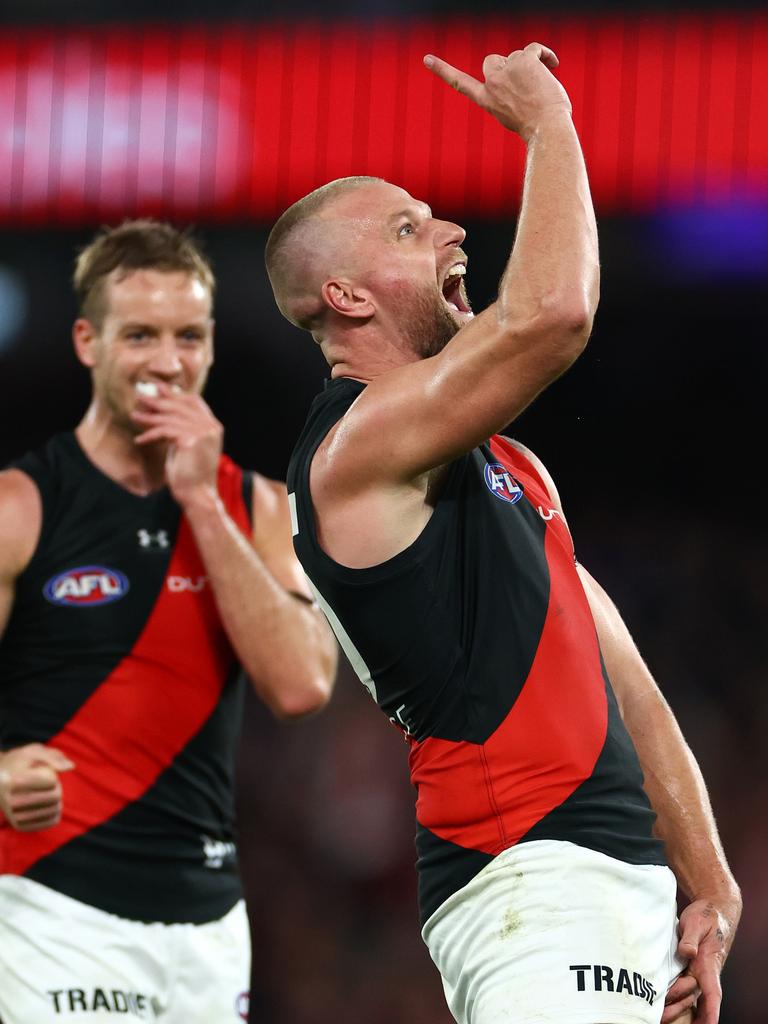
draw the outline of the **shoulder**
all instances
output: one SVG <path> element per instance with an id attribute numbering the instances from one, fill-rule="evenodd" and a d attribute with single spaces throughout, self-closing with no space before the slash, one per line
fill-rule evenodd
<path id="1" fill-rule="evenodd" d="M 551 475 L 540 458 L 521 442 L 505 436 L 504 439 L 518 451 L 530 464 L 537 474 L 556 508 L 563 515 L 562 505 L 557 488 Z"/>
<path id="2" fill-rule="evenodd" d="M 290 490 L 302 491 L 311 474 L 311 489 L 314 496 L 317 487 L 330 483 L 334 492 L 346 494 L 349 490 L 356 491 L 367 482 L 368 473 L 377 463 L 371 455 L 369 445 L 360 442 L 372 433 L 380 439 L 386 435 L 373 429 L 381 404 L 368 385 L 354 378 L 340 377 L 329 382 L 321 395 L 317 396 L 308 416 L 304 430 L 295 447 L 288 474 Z"/>
<path id="3" fill-rule="evenodd" d="M 22 572 L 32 557 L 40 535 L 43 513 L 41 496 L 37 486 L 30 476 L 18 469 L 12 468 L 0 472 L 0 538 L 0 571 L 5 575 L 15 576 Z"/>

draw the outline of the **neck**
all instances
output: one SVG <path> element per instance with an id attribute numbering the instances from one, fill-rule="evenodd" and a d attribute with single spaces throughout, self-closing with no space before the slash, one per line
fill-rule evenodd
<path id="1" fill-rule="evenodd" d="M 382 374 L 408 363 L 419 361 L 420 357 L 399 338 L 391 338 L 384 332 L 375 332 L 370 329 L 365 330 L 349 331 L 336 333 L 329 332 L 318 341 L 331 370 L 332 380 L 341 377 L 351 377 L 367 383 Z"/>
<path id="2" fill-rule="evenodd" d="M 77 440 L 90 461 L 104 474 L 129 491 L 142 496 L 161 489 L 165 484 L 165 464 L 167 449 L 166 443 L 157 443 L 144 447 L 135 444 L 135 435 L 128 427 L 116 422 L 113 414 L 94 397 L 85 415 L 75 430 Z"/>

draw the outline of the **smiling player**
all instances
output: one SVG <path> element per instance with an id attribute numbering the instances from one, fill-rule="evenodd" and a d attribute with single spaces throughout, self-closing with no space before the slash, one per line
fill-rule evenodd
<path id="1" fill-rule="evenodd" d="M 74 277 L 82 308 L 73 332 L 77 357 L 92 374 L 92 402 L 75 432 L 54 436 L 42 450 L 25 455 L 0 476 L 0 1018 L 4 1024 L 46 1024 L 114 1013 L 171 1024 L 239 1022 L 246 1017 L 250 943 L 233 838 L 233 763 L 242 694 L 241 665 L 261 698 L 278 716 L 297 717 L 322 706 L 330 695 L 336 646 L 310 595 L 292 549 L 285 486 L 240 469 L 222 454 L 223 429 L 201 396 L 213 357 L 213 278 L 209 265 L 186 235 L 155 221 L 132 221 L 101 235 L 80 255 Z"/>

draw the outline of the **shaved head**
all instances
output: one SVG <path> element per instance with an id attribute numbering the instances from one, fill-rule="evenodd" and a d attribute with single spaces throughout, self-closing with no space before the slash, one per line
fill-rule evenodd
<path id="1" fill-rule="evenodd" d="M 369 176 L 355 176 L 335 180 L 315 190 L 296 202 L 284 212 L 272 228 L 266 244 L 265 261 L 277 304 L 283 315 L 295 325 L 312 331 L 324 309 L 320 292 L 323 280 L 329 275 L 349 272 L 353 267 L 354 255 L 344 223 L 331 215 L 331 208 L 343 197 L 362 188 L 388 184 L 381 179 Z"/>
<path id="2" fill-rule="evenodd" d="M 279 310 L 291 323 L 310 332 L 333 368 L 338 364 L 362 366 L 362 349 L 378 353 L 379 361 L 396 362 L 404 356 L 425 358 L 440 352 L 461 325 L 473 316 L 462 284 L 466 257 L 461 248 L 465 232 L 458 225 L 435 218 L 428 204 L 413 198 L 405 189 L 379 178 L 361 176 L 337 179 L 305 196 L 282 214 L 269 235 L 265 253 L 267 269 Z"/>

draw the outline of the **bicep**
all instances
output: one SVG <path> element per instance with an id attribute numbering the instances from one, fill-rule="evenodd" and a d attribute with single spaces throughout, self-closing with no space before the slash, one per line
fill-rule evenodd
<path id="1" fill-rule="evenodd" d="M 293 546 L 290 511 L 285 485 L 265 478 L 253 473 L 253 546 L 274 579 L 287 591 L 311 598 L 311 594 L 305 575 L 295 554 Z"/>
<path id="2" fill-rule="evenodd" d="M 492 305 L 459 331 L 438 355 L 407 363 L 376 376 L 346 414 L 329 451 L 346 475 L 364 486 L 369 482 L 405 483 L 443 465 L 477 446 L 516 418 L 538 394 L 568 367 L 556 341 L 558 326 L 501 323 L 497 304 Z"/>

